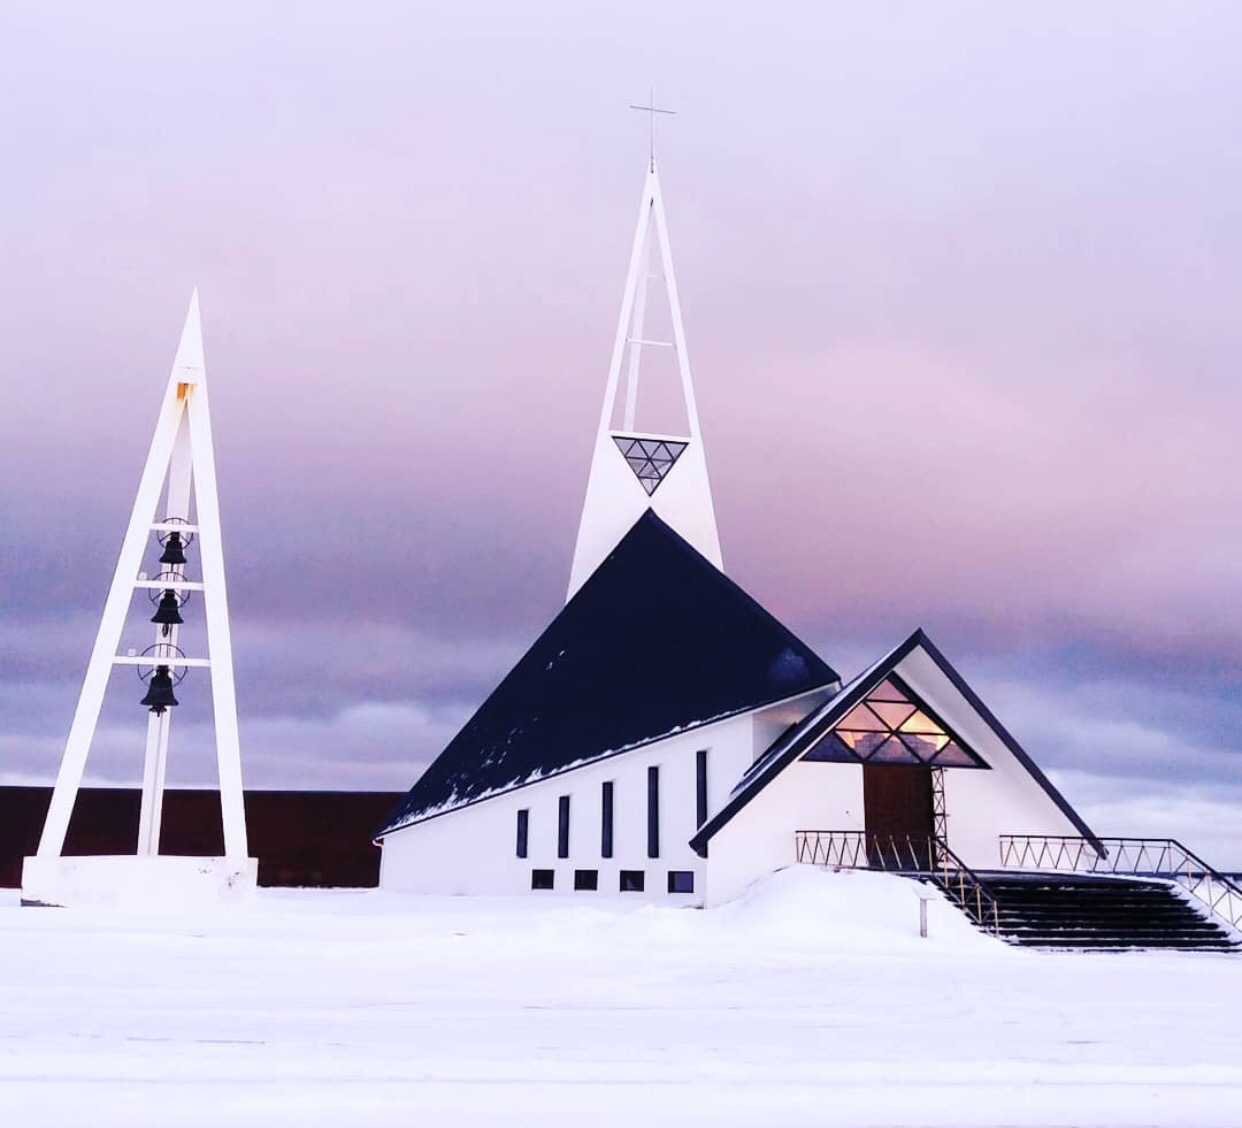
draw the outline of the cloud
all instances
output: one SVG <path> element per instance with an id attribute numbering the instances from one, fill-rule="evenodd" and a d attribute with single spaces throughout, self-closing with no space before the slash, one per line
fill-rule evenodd
<path id="1" fill-rule="evenodd" d="M 1242 784 L 1209 787 L 1197 782 L 1161 781 L 1157 783 L 1097 776 L 1075 771 L 1053 772 L 1054 783 L 1075 801 L 1076 807 L 1095 831 L 1104 837 L 1174 838 L 1213 867 L 1227 872 L 1242 873 Z"/>
<path id="2" fill-rule="evenodd" d="M 241 726 L 244 777 L 247 787 L 406 791 L 464 722 L 467 714 L 460 709 L 408 701 L 361 701 L 319 718 L 280 716 L 242 719 Z M 146 727 L 141 715 L 132 722 L 100 724 L 95 736 L 85 778 L 89 784 L 139 786 Z M 179 709 L 174 713 L 168 772 L 169 786 L 216 786 L 214 729 L 207 717 L 186 718 Z M 0 783 L 49 784 L 63 752 L 64 736 L 23 736 L 0 734 Z"/>

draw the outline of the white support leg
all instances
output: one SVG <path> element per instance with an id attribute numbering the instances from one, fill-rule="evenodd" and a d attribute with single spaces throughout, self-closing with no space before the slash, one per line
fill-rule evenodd
<path id="1" fill-rule="evenodd" d="M 158 854 L 167 754 L 172 711 L 166 711 L 158 715 L 153 714 L 149 723 L 144 768 L 140 813 L 139 853 Z M 188 411 L 183 411 L 178 427 L 168 470 L 168 487 L 163 517 L 185 521 L 189 520 L 192 482 L 192 452 L 189 430 Z M 173 624 L 166 635 L 160 627 L 156 628 L 155 641 L 176 647 L 180 628 Z M 168 570 L 179 580 L 184 574 L 184 565 L 171 565 Z M 188 406 L 190 391 L 183 393 L 177 393 Z"/>
<path id="2" fill-rule="evenodd" d="M 150 822 L 150 854 L 159 854 L 168 748 L 171 723 L 171 713 L 166 711 L 160 718 L 155 768 L 155 777 Z"/>
<path id="3" fill-rule="evenodd" d="M 190 436 L 195 455 L 197 516 L 208 642 L 211 659 L 211 681 L 225 857 L 244 860 L 248 853 L 235 688 L 214 453 L 208 421 L 208 397 L 205 383 L 194 389 L 195 400 L 189 411 Z"/>
<path id="4" fill-rule="evenodd" d="M 653 159 L 647 172 L 583 507 L 567 593 L 569 600 L 647 510 L 651 510 L 717 568 L 723 568 L 722 557 L 657 170 Z M 650 430 L 636 431 L 637 403 L 651 267 L 652 242 L 657 240 L 672 329 L 672 341 L 645 343 L 670 345 L 676 350 L 685 415 L 685 431 L 681 419 Z M 622 431 L 613 429 L 622 359 L 627 343 L 630 350 Z M 653 479 L 654 461 L 643 464 L 643 457 L 652 458 L 658 453 L 663 468 L 658 479 Z"/>
<path id="5" fill-rule="evenodd" d="M 140 809 L 137 853 L 143 855 L 158 854 L 158 822 L 161 797 L 158 781 L 161 745 L 165 747 L 169 714 L 166 710 L 163 714 L 149 713 L 145 750 L 143 784 Z"/>
<path id="6" fill-rule="evenodd" d="M 653 185 L 652 205 L 660 246 L 662 266 L 670 309 L 675 348 L 677 354 L 690 436 L 701 446 L 699 421 L 676 281 L 661 191 L 657 179 Z"/>
<path id="7" fill-rule="evenodd" d="M 651 211 L 650 188 L 654 173 L 649 171 L 640 207 L 635 236 L 632 246 L 623 296 L 621 314 L 619 318 L 609 370 L 597 439 L 606 439 L 611 427 L 622 361 L 624 354 L 640 272 L 643 266 L 642 256 L 647 237 Z"/>
<path id="8" fill-rule="evenodd" d="M 636 289 L 632 322 L 629 334 L 630 348 L 624 420 L 625 431 L 632 432 L 635 428 L 638 388 L 644 333 L 646 301 L 650 275 L 651 241 L 649 234 L 644 243 L 640 272 Z"/>
<path id="9" fill-rule="evenodd" d="M 90 746 L 98 720 L 114 657 L 117 653 L 136 578 L 147 544 L 152 515 L 158 502 L 184 406 L 170 382 L 161 410 L 85 677 L 38 848 L 39 857 L 56 857 L 62 852 L 72 810 L 81 783 Z"/>
<path id="10" fill-rule="evenodd" d="M 171 903 L 180 898 L 195 902 L 243 899 L 254 887 L 258 863 L 248 857 L 230 634 L 217 489 L 196 293 L 191 303 L 66 746 L 37 855 L 24 859 L 22 903 L 57 904 Z M 142 663 L 147 659 L 120 655 L 118 650 L 135 586 L 147 590 L 202 591 L 209 657 L 183 656 L 177 648 L 178 625 L 157 626 L 154 642 L 168 647 L 147 652 L 151 666 L 168 665 L 173 676 L 188 667 L 210 669 L 225 848 L 224 858 L 166 857 L 159 852 L 172 707 L 148 717 L 137 856 L 61 857 L 65 838 L 112 665 Z M 138 577 L 151 532 L 179 527 L 195 533 L 202 570 L 201 582 L 187 583 L 182 565 L 170 565 L 157 583 Z M 165 510 L 156 513 L 165 479 L 168 484 Z"/>

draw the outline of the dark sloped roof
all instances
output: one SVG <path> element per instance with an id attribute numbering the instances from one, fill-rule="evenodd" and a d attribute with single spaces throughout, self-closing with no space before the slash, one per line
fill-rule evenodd
<path id="1" fill-rule="evenodd" d="M 424 773 L 376 837 L 411 823 L 600 757 L 839 681 L 837 674 L 810 649 L 648 509 L 453 740 Z"/>
<path id="2" fill-rule="evenodd" d="M 962 695 L 1026 771 L 1032 776 L 1062 813 L 1104 857 L 1107 851 L 1091 829 L 923 631 L 918 629 L 900 645 L 846 685 L 838 694 L 781 735 L 744 775 L 722 808 L 701 827 L 690 841 L 691 846 L 701 857 L 707 857 L 709 841 L 787 766 L 806 752 L 864 698 L 916 648 L 921 648 Z"/>

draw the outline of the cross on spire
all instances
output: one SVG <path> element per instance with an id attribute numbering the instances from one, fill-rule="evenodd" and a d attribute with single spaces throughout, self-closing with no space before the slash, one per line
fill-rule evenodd
<path id="1" fill-rule="evenodd" d="M 676 111 L 657 107 L 654 86 L 650 92 L 649 105 L 637 105 L 631 104 L 629 108 L 649 113 L 650 119 L 649 159 L 651 168 L 654 172 L 655 161 L 654 157 L 656 122 L 656 114 L 675 116 Z"/>

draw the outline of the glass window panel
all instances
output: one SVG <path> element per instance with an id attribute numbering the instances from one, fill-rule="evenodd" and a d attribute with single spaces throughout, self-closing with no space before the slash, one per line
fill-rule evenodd
<path id="1" fill-rule="evenodd" d="M 868 707 L 891 728 L 901 727 L 911 716 L 914 711 L 914 707 L 907 703 L 901 703 L 878 701 L 868 699 Z"/>
<path id="2" fill-rule="evenodd" d="M 841 734 L 830 733 L 818 742 L 801 758 L 807 761 L 836 762 L 845 762 L 854 763 L 858 761 L 858 756 L 853 752 L 851 747 L 842 738 Z"/>
<path id="3" fill-rule="evenodd" d="M 885 679 L 868 697 L 877 701 L 906 702 L 910 699 L 892 683 L 891 679 Z"/>
<path id="4" fill-rule="evenodd" d="M 858 732 L 888 732 L 890 727 L 873 712 L 866 704 L 862 703 L 854 707 L 835 727 L 839 730 L 848 730 Z"/>
<path id="5" fill-rule="evenodd" d="M 861 733 L 855 735 L 854 752 L 864 760 L 870 760 L 878 748 L 892 738 L 884 733 Z"/>
<path id="6" fill-rule="evenodd" d="M 936 757 L 935 762 L 936 766 L 951 766 L 974 767 L 979 766 L 977 761 L 958 744 L 951 740 L 942 749 Z"/>
<path id="7" fill-rule="evenodd" d="M 647 771 L 647 852 L 649 858 L 659 858 L 659 765 L 650 765 Z"/>
<path id="8" fill-rule="evenodd" d="M 923 734 L 943 734 L 943 728 L 934 721 L 921 710 L 917 710 L 911 717 L 899 726 L 903 732 L 909 732 Z"/>
<path id="9" fill-rule="evenodd" d="M 921 763 L 921 760 L 895 737 L 891 737 L 877 743 L 872 751 L 867 757 L 867 763 Z"/>
<path id="10" fill-rule="evenodd" d="M 694 871 L 668 871 L 668 892 L 690 894 L 694 893 Z"/>
<path id="11" fill-rule="evenodd" d="M 900 737 L 905 746 L 917 757 L 924 762 L 931 762 L 941 747 L 947 742 L 947 738 L 939 738 L 920 735 L 902 733 Z"/>

